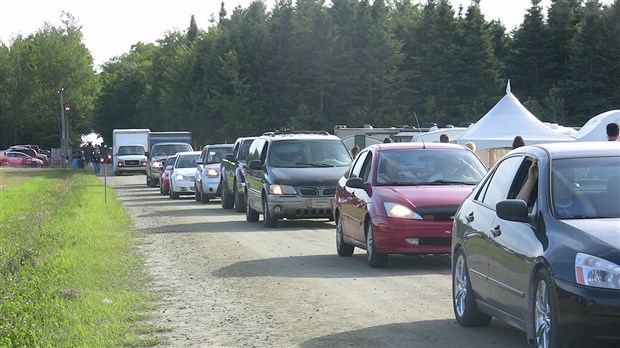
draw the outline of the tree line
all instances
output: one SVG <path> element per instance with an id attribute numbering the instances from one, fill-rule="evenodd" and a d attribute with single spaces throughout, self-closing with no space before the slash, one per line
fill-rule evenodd
<path id="1" fill-rule="evenodd" d="M 480 10 L 480 0 L 473 0 L 467 8 L 454 8 L 448 0 L 331 0 L 279 0 L 269 11 L 261 0 L 254 1 L 247 8 L 235 7 L 230 16 L 223 1 L 216 19 L 212 14 L 205 30 L 199 28 L 193 15 L 186 30 L 169 31 L 155 43 L 135 43 L 129 52 L 105 62 L 99 71 L 93 70 L 93 60 L 82 40 L 81 26 L 69 13 L 63 13 L 60 28 L 48 24 L 33 34 L 0 44 L 0 146 L 18 143 L 37 143 L 47 147 L 58 147 L 60 135 L 60 115 L 59 88 L 63 87 L 72 143 L 77 143 L 80 135 L 94 130 L 110 140 L 113 128 L 149 128 L 154 131 L 191 130 L 197 144 L 232 142 L 239 136 L 252 135 L 279 128 L 333 130 L 334 125 L 413 126 L 427 121 L 443 125 L 477 121 L 504 95 L 507 79 L 511 80 L 512 92 L 542 121 L 581 127 L 589 118 L 620 106 L 620 0 L 604 6 L 599 0 L 553 0 L 545 16 L 539 0 L 533 0 L 519 27 L 508 31 L 501 22 L 485 19 Z"/>

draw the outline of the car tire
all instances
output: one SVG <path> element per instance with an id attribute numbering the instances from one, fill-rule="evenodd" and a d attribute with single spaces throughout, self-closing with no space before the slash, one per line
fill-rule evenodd
<path id="1" fill-rule="evenodd" d="M 235 181 L 234 185 L 233 194 L 235 200 L 234 204 L 236 212 L 240 213 L 244 212 L 245 202 L 243 194 L 238 193 L 237 184 Z"/>
<path id="2" fill-rule="evenodd" d="M 259 214 L 255 210 L 251 208 L 249 200 L 249 198 L 246 198 L 245 200 L 246 212 L 246 221 L 249 222 L 257 222 L 259 218 Z"/>
<path id="3" fill-rule="evenodd" d="M 196 202 L 201 202 L 202 200 L 202 195 L 200 191 L 198 190 L 196 186 L 194 188 L 195 196 L 194 194 L 195 198 L 194 196 Z"/>
<path id="4" fill-rule="evenodd" d="M 121 174 L 121 172 L 119 171 L 114 171 L 114 175 L 116 176 L 120 176 Z"/>
<path id="5" fill-rule="evenodd" d="M 146 186 L 150 188 L 151 186 L 152 188 L 151 181 L 148 175 L 146 177 Z"/>
<path id="6" fill-rule="evenodd" d="M 454 263 L 452 269 L 452 283 L 453 305 L 454 313 L 457 321 L 460 325 L 465 327 L 474 326 L 486 326 L 491 322 L 492 317 L 479 311 L 476 306 L 474 295 L 472 288 L 466 259 L 463 251 L 460 247 L 454 255 Z"/>
<path id="7" fill-rule="evenodd" d="M 164 195 L 164 192 L 163 185 L 160 185 L 160 194 Z"/>
<path id="8" fill-rule="evenodd" d="M 149 178 L 147 175 L 148 185 L 150 187 L 156 187 L 157 185 L 157 179 Z"/>
<path id="9" fill-rule="evenodd" d="M 178 199 L 179 198 L 179 194 L 175 193 L 172 184 L 172 182 L 170 182 L 169 190 L 169 194 L 170 198 L 174 199 Z"/>
<path id="10" fill-rule="evenodd" d="M 203 192 L 201 190 L 200 197 L 200 202 L 203 203 L 209 203 L 210 199 L 208 195 L 207 195 Z M 196 192 L 198 192 L 197 190 Z"/>
<path id="11" fill-rule="evenodd" d="M 337 251 L 339 256 L 347 257 L 351 256 L 354 252 L 354 246 L 344 242 L 343 231 L 342 221 L 340 216 L 336 216 L 336 243 Z"/>
<path id="12" fill-rule="evenodd" d="M 235 203 L 234 198 L 231 194 L 229 194 L 225 184 L 222 180 L 220 183 L 221 191 L 222 191 L 221 196 L 221 205 L 223 209 L 231 209 L 233 208 Z"/>
<path id="13" fill-rule="evenodd" d="M 375 268 L 382 268 L 386 266 L 388 258 L 388 254 L 378 253 L 376 250 L 376 241 L 375 239 L 373 225 L 371 221 L 367 221 L 366 228 L 366 246 L 368 261 L 369 266 Z"/>
<path id="14" fill-rule="evenodd" d="M 536 274 L 534 285 L 534 295 L 530 303 L 530 317 L 533 322 L 535 341 L 534 345 L 538 347 L 560 347 L 558 328 L 558 316 L 557 293 L 553 279 L 549 270 L 543 267 Z"/>
<path id="15" fill-rule="evenodd" d="M 263 211 L 263 225 L 266 227 L 270 228 L 277 227 L 278 221 L 278 219 L 272 216 L 269 211 L 267 198 L 266 197 L 262 199 Z"/>

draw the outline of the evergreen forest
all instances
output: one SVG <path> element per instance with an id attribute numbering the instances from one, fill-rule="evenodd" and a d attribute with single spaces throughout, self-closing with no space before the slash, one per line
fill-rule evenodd
<path id="1" fill-rule="evenodd" d="M 114 128 L 148 128 L 154 131 L 192 131 L 195 145 L 234 141 L 237 137 L 253 135 L 279 128 L 309 129 L 333 131 L 335 125 L 389 127 L 435 122 L 440 126 L 477 121 L 505 95 L 508 78 L 514 95 L 541 121 L 578 127 L 597 114 L 620 107 L 620 0 L 604 5 L 598 0 L 552 0 L 549 9 L 542 9 L 539 0 L 533 0 L 519 27 L 508 31 L 501 22 L 485 19 L 480 10 L 480 0 L 473 0 L 468 8 L 454 8 L 448 0 L 278 0 L 271 9 L 258 0 L 245 7 L 227 8 L 223 0 L 218 14 L 196 14 L 188 19 L 187 29 L 168 31 L 154 43 L 136 42 L 129 51 L 96 67 L 83 39 L 80 22 L 69 13 L 61 14 L 61 26 L 46 24 L 31 35 L 14 37 L 9 43 L 0 43 L 0 148 L 22 143 L 38 144 L 45 148 L 59 147 L 61 104 L 68 114 L 71 145 L 79 145 L 80 134 L 99 133 L 109 142 Z"/>

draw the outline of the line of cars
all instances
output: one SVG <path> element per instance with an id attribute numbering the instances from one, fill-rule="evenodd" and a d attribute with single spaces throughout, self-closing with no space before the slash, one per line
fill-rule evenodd
<path id="1" fill-rule="evenodd" d="M 49 166 L 51 162 L 50 159 L 50 151 L 42 150 L 36 145 L 14 145 L 3 151 L 0 151 L 0 166 L 30 167 L 34 167 L 39 168 L 45 166 Z"/>
<path id="2" fill-rule="evenodd" d="M 439 253 L 452 255 L 452 302 L 457 322 L 463 326 L 485 326 L 495 317 L 526 332 L 528 342 L 539 347 L 555 347 L 570 343 L 589 346 L 594 338 L 618 343 L 620 337 L 620 143 L 585 143 L 576 148 L 570 144 L 548 144 L 521 147 L 509 153 L 489 170 L 473 152 L 457 144 L 425 143 L 376 144 L 365 148 L 354 158 L 338 137 L 321 133 L 269 132 L 225 148 L 224 161 L 217 166 L 215 145 L 210 145 L 201 152 L 179 153 L 170 172 L 172 192 L 194 194 L 197 201 L 207 201 L 220 193 L 222 208 L 245 212 L 247 222 L 257 222 L 262 214 L 264 227 L 275 227 L 281 219 L 327 218 L 335 221 L 336 252 L 343 257 L 352 256 L 356 247 L 365 250 L 370 267 L 386 267 L 389 254 Z M 192 158 L 195 164 L 183 174 L 179 158 Z M 207 189 L 204 178 L 215 178 L 219 167 L 219 186 Z M 236 162 L 234 170 L 227 167 Z"/>

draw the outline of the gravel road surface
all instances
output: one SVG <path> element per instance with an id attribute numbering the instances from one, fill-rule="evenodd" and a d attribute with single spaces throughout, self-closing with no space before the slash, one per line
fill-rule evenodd
<path id="1" fill-rule="evenodd" d="M 117 177 L 107 177 L 106 181 L 126 207 L 137 228 L 144 233 L 145 242 L 142 247 L 146 260 L 146 272 L 154 277 L 156 289 L 165 293 L 153 323 L 169 329 L 162 333 L 163 347 L 464 347 L 527 347 L 525 334 L 495 319 L 487 328 L 461 328 L 455 321 L 451 301 L 450 257 L 446 255 L 417 256 L 391 255 L 387 268 L 374 270 L 367 265 L 365 250 L 356 249 L 352 258 L 338 257 L 335 245 L 335 224 L 326 220 L 282 220 L 277 228 L 267 229 L 261 223 L 246 223 L 245 215 L 222 209 L 219 200 L 204 204 L 195 201 L 193 196 L 183 196 L 176 200 L 160 195 L 158 188 L 147 188 L 144 175 Z"/>

